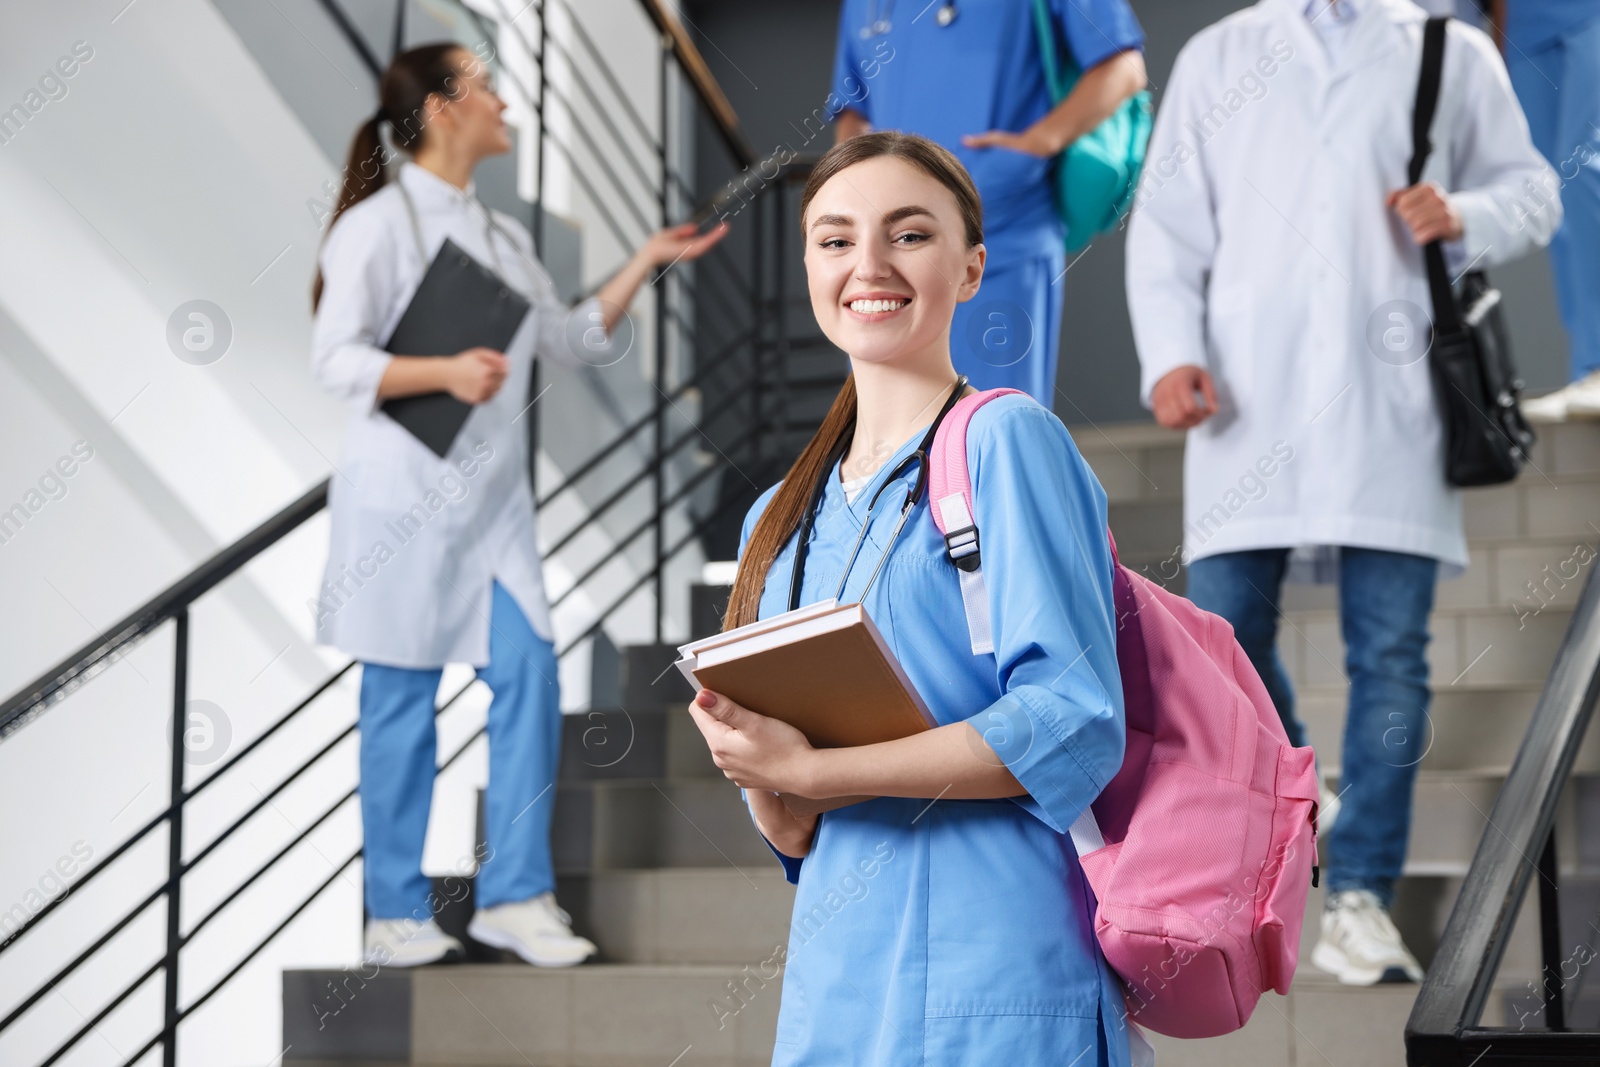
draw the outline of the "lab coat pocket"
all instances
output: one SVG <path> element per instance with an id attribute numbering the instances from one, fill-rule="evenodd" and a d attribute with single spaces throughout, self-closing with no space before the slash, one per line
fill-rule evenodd
<path id="1" fill-rule="evenodd" d="M 1255 293 L 1251 286 L 1238 283 L 1215 287 L 1208 296 L 1206 329 L 1210 364 L 1209 368 L 1224 402 L 1230 393 L 1230 382 L 1254 383 L 1256 324 L 1260 310 L 1254 306 Z"/>

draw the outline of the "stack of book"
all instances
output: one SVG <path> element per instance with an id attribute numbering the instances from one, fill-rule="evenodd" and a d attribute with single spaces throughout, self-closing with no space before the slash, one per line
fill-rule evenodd
<path id="1" fill-rule="evenodd" d="M 681 646 L 676 665 L 693 687 L 712 690 L 753 711 L 785 722 L 800 730 L 815 747 L 849 747 L 900 739 L 936 725 L 923 701 L 861 603 L 841 605 L 830 599 Z M 785 801 L 796 814 L 814 813 L 864 798 L 852 797 L 810 801 L 784 794 Z"/>

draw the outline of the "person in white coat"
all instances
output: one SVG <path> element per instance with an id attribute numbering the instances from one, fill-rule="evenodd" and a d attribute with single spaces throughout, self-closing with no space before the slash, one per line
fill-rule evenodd
<path id="1" fill-rule="evenodd" d="M 1436 578 L 1461 572 L 1468 562 L 1459 493 L 1444 480 L 1441 431 L 1426 358 L 1430 298 L 1419 246 L 1439 238 L 1454 272 L 1497 264 L 1547 242 L 1560 219 L 1560 204 L 1528 201 L 1529 190 L 1552 187 L 1498 55 L 1485 34 L 1456 22 L 1449 23 L 1432 152 L 1420 183 L 1405 187 L 1425 13 L 1408 0 L 1263 0 L 1199 32 L 1181 51 L 1165 89 L 1128 233 L 1126 283 L 1145 402 L 1164 426 L 1189 430 L 1184 461 L 1184 555 L 1190 599 L 1227 619 L 1266 683 L 1293 744 L 1307 743 L 1275 645 L 1280 588 L 1285 578 L 1338 579 L 1349 697 L 1342 753 L 1340 818 L 1327 834 L 1327 905 L 1312 962 L 1351 985 L 1422 977 L 1388 914 L 1406 852 L 1415 769 L 1428 740 L 1428 621 Z"/>
<path id="2" fill-rule="evenodd" d="M 525 424 L 533 358 L 606 366 L 620 357 L 612 334 L 641 283 L 657 266 L 701 255 L 726 232 L 726 223 L 700 237 L 691 223 L 655 233 L 597 295 L 570 310 L 562 304 L 521 223 L 478 202 L 471 176 L 479 160 L 511 148 L 487 66 L 464 47 L 437 43 L 398 55 L 380 80 L 380 110 L 356 133 L 336 209 L 321 251 L 314 295 L 313 370 L 321 385 L 349 405 L 350 423 L 330 487 L 331 544 L 324 584 L 312 605 L 318 641 L 338 647 L 363 663 L 360 697 L 360 792 L 365 836 L 366 952 L 369 962 L 410 966 L 459 955 L 462 947 L 434 921 L 439 901 L 420 869 L 435 767 L 434 706 L 445 663 L 469 662 L 491 689 L 485 851 L 479 858 L 471 936 L 542 966 L 574 965 L 597 951 L 556 904 L 549 840 L 561 731 L 552 625 L 538 553 Z M 382 348 L 447 237 L 530 301 L 532 308 L 503 353 L 480 347 L 447 356 L 391 354 Z M 440 391 L 475 406 L 447 455 L 439 457 L 379 408 L 386 399 Z M 404 160 L 391 180 L 381 131 L 386 127 Z"/>

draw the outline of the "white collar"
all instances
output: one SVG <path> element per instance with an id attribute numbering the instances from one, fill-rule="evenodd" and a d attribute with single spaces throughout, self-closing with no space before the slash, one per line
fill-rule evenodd
<path id="1" fill-rule="evenodd" d="M 1307 20 L 1320 29 L 1330 25 L 1345 25 L 1354 21 L 1364 13 L 1365 3 L 1361 0 L 1307 0 L 1302 11 Z M 1332 10 L 1324 11 L 1331 6 Z"/>
<path id="2" fill-rule="evenodd" d="M 407 182 L 408 189 L 420 195 L 447 198 L 452 202 L 463 203 L 475 195 L 475 181 L 470 179 L 465 189 L 459 188 L 449 181 L 408 159 L 402 162 L 399 173 L 399 180 Z M 1341 0 L 1347 4 L 1350 0 Z"/>

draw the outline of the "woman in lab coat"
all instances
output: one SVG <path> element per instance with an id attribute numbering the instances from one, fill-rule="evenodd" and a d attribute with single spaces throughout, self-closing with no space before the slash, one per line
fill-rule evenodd
<path id="1" fill-rule="evenodd" d="M 461 946 L 433 921 L 439 902 L 420 869 L 435 767 L 434 702 L 443 665 L 470 662 L 491 690 L 485 848 L 479 858 L 472 937 L 546 967 L 578 963 L 595 951 L 555 902 L 549 837 L 561 728 L 551 617 L 541 577 L 526 439 L 531 363 L 535 357 L 603 366 L 615 361 L 612 333 L 639 286 L 656 266 L 703 253 L 722 236 L 725 226 L 696 239 L 693 224 L 655 233 L 599 293 L 570 311 L 561 303 L 523 225 L 477 201 L 471 176 L 480 160 L 511 148 L 487 65 L 465 47 L 438 43 L 398 55 L 380 80 L 381 107 L 354 139 L 314 290 L 313 370 L 320 384 L 348 404 L 352 417 L 330 487 L 331 545 L 325 580 L 313 604 L 318 639 L 362 661 L 360 760 L 369 961 L 406 967 L 460 954 Z M 392 355 L 383 348 L 436 252 L 447 237 L 530 301 L 531 309 L 504 353 L 477 347 L 451 356 Z M 388 398 L 444 391 L 476 406 L 442 459 L 378 409 Z M 385 126 L 404 160 L 392 179 L 381 134 Z"/>
<path id="2" fill-rule="evenodd" d="M 890 534 L 919 472 L 911 458 L 947 399 L 964 385 L 951 363 L 950 328 L 955 305 L 976 295 L 985 265 L 980 198 L 953 154 L 920 136 L 884 130 L 845 140 L 824 155 L 805 187 L 800 209 L 814 316 L 830 340 L 849 355 L 852 374 L 821 427 L 780 485 L 762 495 L 748 514 L 727 623 L 732 627 L 787 610 L 800 515 L 814 498 L 819 503 L 798 593 L 802 605 L 832 596 L 844 577 L 843 602 L 861 600 L 940 726 L 906 739 L 854 748 L 814 749 L 796 729 L 706 690 L 689 707 L 720 769 L 744 790 L 754 821 L 798 888 L 785 965 L 774 1065 L 1127 1064 L 1130 1041 L 1121 988 L 1094 939 L 1091 897 L 1068 830 L 1122 764 L 1125 723 L 1117 662 L 1106 496 L 1056 416 L 1026 395 L 1005 396 L 980 409 L 970 424 L 968 447 L 995 651 L 972 654 L 957 571 L 923 500 L 893 543 Z M 871 797 L 806 819 L 792 816 L 776 795 L 780 790 L 818 798 Z M 852 565 L 851 548 L 864 527 L 866 539 Z"/>

